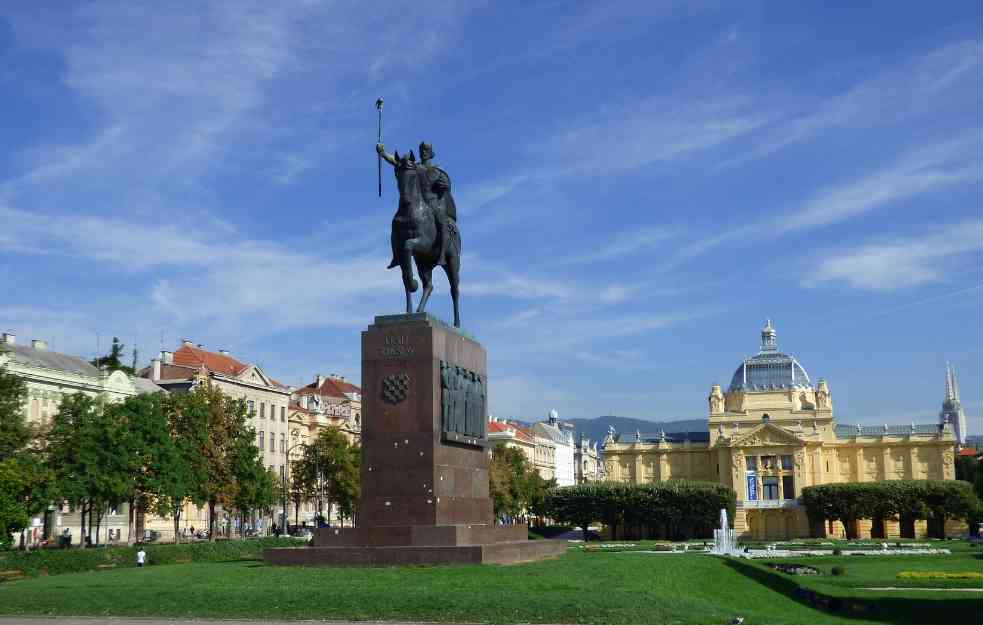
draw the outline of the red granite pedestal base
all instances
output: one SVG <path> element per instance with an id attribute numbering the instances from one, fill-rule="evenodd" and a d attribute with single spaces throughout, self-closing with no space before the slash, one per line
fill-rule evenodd
<path id="1" fill-rule="evenodd" d="M 362 335 L 362 492 L 358 512 L 358 527 L 317 529 L 310 548 L 265 550 L 264 561 L 280 565 L 374 565 L 526 562 L 561 555 L 567 546 L 563 541 L 528 541 L 526 525 L 495 526 L 488 486 L 488 456 L 485 436 L 471 426 L 467 433 L 448 432 L 447 412 L 447 379 L 441 380 L 448 364 L 470 380 L 480 380 L 481 393 L 487 393 L 487 356 L 481 344 L 459 331 L 424 313 L 379 317 Z M 483 406 L 471 415 L 483 421 L 486 413 Z"/>

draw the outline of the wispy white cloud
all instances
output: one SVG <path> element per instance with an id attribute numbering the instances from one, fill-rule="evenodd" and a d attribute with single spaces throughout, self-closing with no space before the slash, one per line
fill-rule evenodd
<path id="1" fill-rule="evenodd" d="M 716 147 L 748 134 L 764 125 L 768 118 L 748 97 L 731 97 L 696 99 L 651 97 L 643 100 L 608 105 L 589 116 L 569 122 L 564 130 L 530 147 L 538 162 L 544 163 L 541 176 L 570 175 L 589 171 L 594 175 L 624 171 L 677 159 Z"/>
<path id="2" fill-rule="evenodd" d="M 730 166 L 767 156 L 793 144 L 812 139 L 824 132 L 845 127 L 874 127 L 905 121 L 924 115 L 941 115 L 951 105 L 967 110 L 983 102 L 983 39 L 970 39 L 948 44 L 907 58 L 892 66 L 862 80 L 842 93 L 822 100 L 798 114 L 791 112 L 776 117 L 773 124 L 762 130 L 756 145 L 722 164 Z"/>
<path id="3" fill-rule="evenodd" d="M 829 282 L 840 282 L 857 289 L 885 291 L 917 286 L 928 283 L 945 281 L 947 269 L 955 259 L 983 251 L 983 221 L 976 220 L 951 225 L 912 236 L 863 245 L 857 248 L 834 252 L 819 261 L 816 271 L 802 282 L 803 286 L 814 287 Z"/>
<path id="4" fill-rule="evenodd" d="M 983 132 L 975 131 L 955 139 L 944 140 L 916 147 L 874 173 L 830 185 L 816 192 L 778 218 L 771 217 L 717 230 L 682 246 L 659 266 L 664 270 L 669 270 L 724 245 L 742 246 L 839 223 L 917 196 L 983 180 Z"/>
<path id="5" fill-rule="evenodd" d="M 885 205 L 932 191 L 936 191 L 959 184 L 983 179 L 983 132 L 975 131 L 966 136 L 917 148 L 876 173 L 856 179 L 846 184 L 833 186 L 815 195 L 787 217 L 776 224 L 780 231 L 789 232 L 827 225 L 860 215 Z"/>
<path id="6" fill-rule="evenodd" d="M 657 246 L 676 236 L 676 231 L 665 228 L 641 227 L 619 233 L 603 244 L 594 249 L 587 250 L 582 253 L 559 259 L 558 264 L 575 264 L 614 260 L 639 253 L 650 252 Z"/>

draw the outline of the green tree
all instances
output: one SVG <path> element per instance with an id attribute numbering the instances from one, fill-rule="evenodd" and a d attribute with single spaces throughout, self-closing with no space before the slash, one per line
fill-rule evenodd
<path id="1" fill-rule="evenodd" d="M 182 460 L 170 430 L 173 403 L 164 393 L 133 395 L 120 403 L 107 406 L 107 417 L 122 427 L 123 435 L 119 449 L 120 459 L 125 466 L 129 479 L 124 489 L 124 494 L 129 505 L 128 532 L 128 541 L 131 545 L 136 538 L 135 531 L 136 512 L 138 508 L 164 516 L 171 515 L 173 500 L 168 495 L 181 488 L 180 482 L 186 478 Z"/>
<path id="2" fill-rule="evenodd" d="M 55 493 L 79 508 L 82 518 L 83 547 L 95 531 L 95 542 L 99 543 L 101 523 L 109 505 L 124 503 L 133 488 L 132 468 L 127 450 L 127 432 L 125 424 L 118 420 L 114 411 L 106 409 L 102 401 L 78 393 L 63 398 L 58 412 L 54 417 L 47 437 L 46 464 L 55 478 Z"/>
<path id="3" fill-rule="evenodd" d="M 507 516 L 512 517 L 519 516 L 526 509 L 528 490 L 527 463 L 524 454 L 516 448 L 500 445 L 493 448 L 489 469 L 489 485 L 495 517 Z"/>
<path id="4" fill-rule="evenodd" d="M 24 408 L 27 398 L 27 387 L 22 379 L 8 372 L 5 367 L 0 367 L 0 460 L 4 460 L 23 451 L 31 440 L 33 433 L 27 423 Z"/>
<path id="5" fill-rule="evenodd" d="M 181 454 L 198 454 L 197 458 L 190 467 L 189 498 L 198 505 L 207 504 L 209 513 L 209 539 L 214 541 L 216 525 L 216 511 L 219 505 L 232 505 L 236 495 L 237 482 L 234 470 L 238 439 L 246 429 L 247 416 L 245 402 L 225 395 L 216 387 L 207 382 L 197 386 L 193 392 L 180 396 L 179 411 L 182 429 L 190 434 L 192 438 L 181 448 Z"/>
<path id="6" fill-rule="evenodd" d="M 238 512 L 239 520 L 240 534 L 244 535 L 246 521 L 255 511 L 267 509 L 275 504 L 276 488 L 275 477 L 264 467 L 255 442 L 255 436 L 253 428 L 245 428 L 236 438 L 231 459 L 233 476 L 236 483 L 235 493 L 231 500 L 231 506 Z"/>
<path id="7" fill-rule="evenodd" d="M 134 366 L 128 366 L 123 363 L 125 345 L 115 335 L 112 340 L 110 351 L 107 355 L 96 358 L 90 361 L 92 365 L 100 368 L 104 368 L 110 372 L 120 370 L 130 375 L 135 375 L 135 366 L 136 354 L 134 350 Z"/>
<path id="8" fill-rule="evenodd" d="M 332 503 L 337 506 L 344 517 L 346 512 L 352 512 L 359 495 L 359 465 L 360 459 L 357 450 L 337 427 L 329 427 L 321 430 L 313 443 L 304 447 L 302 456 L 292 463 L 291 470 L 292 488 L 309 501 L 314 501 L 319 518 L 326 518 L 326 512 L 330 513 Z"/>
<path id="9" fill-rule="evenodd" d="M 568 523 L 582 528 L 584 542 L 588 541 L 588 529 L 590 524 L 600 519 L 603 513 L 601 507 L 603 485 L 588 483 L 572 488 L 555 489 L 549 492 L 545 499 L 545 507 L 549 516 L 561 523 Z"/>
<path id="10" fill-rule="evenodd" d="M 161 483 L 161 489 L 158 495 L 162 506 L 169 510 L 173 520 L 175 541 L 180 543 L 180 521 L 185 503 L 189 501 L 200 507 L 206 504 L 203 485 L 207 478 L 208 466 L 203 451 L 208 445 L 208 422 L 207 413 L 200 398 L 191 393 L 186 395 L 173 395 L 168 398 L 166 414 L 169 432 L 176 456 L 172 478 Z"/>

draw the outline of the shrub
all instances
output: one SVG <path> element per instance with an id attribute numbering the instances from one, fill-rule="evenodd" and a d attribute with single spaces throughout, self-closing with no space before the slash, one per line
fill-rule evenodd
<path id="1" fill-rule="evenodd" d="M 973 492 L 971 484 L 954 480 L 890 480 L 877 482 L 825 484 L 803 488 L 801 500 L 813 528 L 821 528 L 824 521 L 841 521 L 844 525 L 849 539 L 856 539 L 856 520 L 861 519 L 874 519 L 899 518 L 902 525 L 902 537 L 912 537 L 914 519 L 933 519 L 937 539 L 943 537 L 941 533 L 947 518 L 957 518 L 971 521 L 977 513 L 983 514 L 983 505 Z"/>
<path id="2" fill-rule="evenodd" d="M 838 556 L 842 555 L 842 550 L 839 548 L 834 548 L 831 555 Z"/>
<path id="3" fill-rule="evenodd" d="M 26 576 L 51 575 L 98 570 L 108 568 L 134 567 L 139 546 L 113 547 L 81 549 L 41 549 L 26 553 L 18 551 L 0 552 L 0 569 L 23 571 Z M 258 538 L 260 539 L 230 540 L 176 544 L 144 545 L 149 565 L 172 564 L 191 562 L 216 562 L 260 558 L 264 548 L 299 546 L 298 540 L 286 538 Z"/>
<path id="4" fill-rule="evenodd" d="M 617 538 L 619 526 L 623 537 L 627 528 L 634 534 L 673 539 L 696 537 L 709 538 L 717 525 L 720 509 L 726 509 L 733 519 L 735 507 L 735 493 L 728 488 L 716 483 L 682 480 L 670 480 L 656 484 L 632 485 L 617 483 L 594 483 L 553 489 L 546 499 L 547 514 L 559 522 L 584 527 L 594 521 L 603 521 L 611 531 L 611 538 Z"/>
<path id="5" fill-rule="evenodd" d="M 846 573 L 845 568 L 841 566 L 833 566 L 830 573 L 834 576 L 844 576 Z"/>

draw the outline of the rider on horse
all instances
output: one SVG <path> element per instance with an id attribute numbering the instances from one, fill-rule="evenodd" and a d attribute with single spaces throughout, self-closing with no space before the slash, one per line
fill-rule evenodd
<path id="1" fill-rule="evenodd" d="M 450 229 L 456 226 L 457 213 L 455 203 L 451 194 L 451 183 L 449 175 L 442 169 L 432 163 L 434 153 L 432 145 L 422 141 L 419 146 L 419 151 L 425 183 L 420 186 L 424 201 L 433 211 L 437 224 L 440 241 L 440 253 L 437 265 L 446 266 L 448 242 L 451 238 Z M 399 238 L 397 230 L 397 222 L 395 216 L 392 223 L 391 243 L 392 247 L 392 259 L 387 268 L 399 267 L 398 252 Z M 386 161 L 396 167 L 397 163 L 394 155 L 386 153 L 383 144 L 379 143 L 376 147 L 378 154 Z"/>

